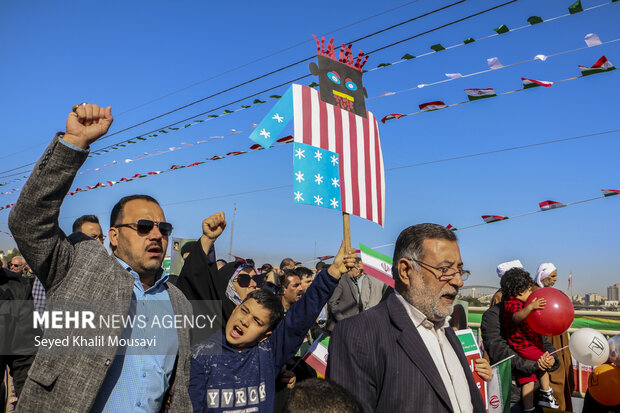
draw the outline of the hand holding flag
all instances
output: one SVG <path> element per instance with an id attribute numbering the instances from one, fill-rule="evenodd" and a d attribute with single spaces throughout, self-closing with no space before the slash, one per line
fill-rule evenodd
<path id="1" fill-rule="evenodd" d="M 345 244 L 343 240 L 339 250 L 335 257 L 333 262 L 328 269 L 329 275 L 336 279 L 340 279 L 343 274 L 346 273 L 355 266 L 355 262 L 356 256 L 354 249 L 350 249 L 348 253 L 346 253 Z"/>

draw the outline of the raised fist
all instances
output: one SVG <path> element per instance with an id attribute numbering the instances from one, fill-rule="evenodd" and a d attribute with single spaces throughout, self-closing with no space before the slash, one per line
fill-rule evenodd
<path id="1" fill-rule="evenodd" d="M 111 107 L 104 108 L 94 104 L 82 104 L 68 115 L 64 140 L 83 149 L 87 148 L 98 139 L 106 134 L 114 120 L 111 112 Z"/>

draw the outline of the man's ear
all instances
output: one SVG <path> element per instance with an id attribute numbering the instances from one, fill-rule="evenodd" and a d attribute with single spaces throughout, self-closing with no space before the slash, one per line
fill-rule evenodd
<path id="1" fill-rule="evenodd" d="M 115 227 L 110 227 L 108 235 L 109 242 L 111 247 L 116 248 L 118 244 L 119 229 Z"/>
<path id="2" fill-rule="evenodd" d="M 265 341 L 272 333 L 272 331 L 267 331 L 269 332 L 266 332 L 264 336 L 257 342 L 260 343 L 261 343 Z"/>
<path id="3" fill-rule="evenodd" d="M 398 274 L 399 279 L 403 285 L 409 287 L 410 285 L 409 270 L 413 269 L 411 265 L 410 261 L 404 258 L 401 258 L 398 262 L 397 264 Z"/>
<path id="4" fill-rule="evenodd" d="M 319 74 L 319 70 L 317 65 L 315 62 L 311 62 L 309 65 L 309 69 L 311 73 L 312 74 L 316 76 L 320 75 Z"/>

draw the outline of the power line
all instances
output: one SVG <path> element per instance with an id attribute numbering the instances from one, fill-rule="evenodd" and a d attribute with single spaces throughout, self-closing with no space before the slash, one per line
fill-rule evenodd
<path id="1" fill-rule="evenodd" d="M 316 56 L 312 56 L 255 78 L 191 103 L 144 121 L 105 136 L 98 141 L 101 141 L 110 137 L 144 124 L 190 106 L 254 81 L 306 61 L 313 59 Z M 511 0 L 507 2 L 453 21 L 410 37 L 404 40 L 393 43 L 367 53 L 369 55 L 376 52 L 412 39 L 435 31 L 477 16 L 513 3 L 519 0 Z M 308 74 L 269 88 L 257 93 L 252 94 L 201 113 L 153 130 L 144 134 L 148 134 L 177 124 L 225 107 L 230 105 L 294 82 L 312 76 Z M 460 1 L 436 10 L 424 14 L 408 20 L 410 21 L 431 14 L 460 3 L 465 0 Z M 4 171 L 0 171 L 0 174 L 33 165 L 37 162 L 32 162 L 10 170 Z M 118 143 L 98 149 L 104 149 L 118 145 Z M 359 39 L 367 38 L 375 34 L 374 33 Z M 347 42 L 352 43 L 358 39 Z"/>
<path id="2" fill-rule="evenodd" d="M 152 121 L 212 98 L 240 87 L 264 78 L 307 61 L 314 59 L 316 55 L 311 56 L 279 68 L 228 88 L 174 109 L 116 132 L 105 137 L 104 139 L 115 135 Z M 346 42 L 350 44 L 358 41 L 364 39 L 371 37 L 375 35 L 427 16 L 464 2 L 465 0 L 459 0 L 459 1 L 412 18 L 405 21 L 354 40 Z M 518 0 L 511 0 L 509 3 L 517 1 Z M 303 76 L 308 78 L 309 75 Z M 458 21 L 464 20 L 463 18 Z M 285 83 L 291 83 L 291 81 Z"/>
<path id="3" fill-rule="evenodd" d="M 312 40 L 306 40 L 292 45 L 251 61 L 202 80 L 196 82 L 187 86 L 164 95 L 124 111 L 117 116 L 119 116 L 173 95 L 217 78 L 266 59 L 308 43 L 312 42 Z M 322 34 L 322 36 L 332 34 L 382 15 L 387 14 L 398 9 L 408 6 L 421 0 L 414 0 L 403 4 L 362 19 Z"/>

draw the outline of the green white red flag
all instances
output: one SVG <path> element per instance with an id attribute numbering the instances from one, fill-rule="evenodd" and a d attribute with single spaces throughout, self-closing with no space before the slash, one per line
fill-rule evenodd
<path id="1" fill-rule="evenodd" d="M 448 224 L 445 228 L 451 231 L 456 231 L 457 229 L 457 228 L 450 224 Z"/>
<path id="2" fill-rule="evenodd" d="M 585 76 L 594 74 L 608 71 L 615 70 L 615 68 L 611 62 L 607 60 L 606 56 L 602 56 L 592 67 L 587 67 L 579 65 L 581 72 L 582 76 Z"/>
<path id="3" fill-rule="evenodd" d="M 554 201 L 548 200 L 549 201 L 544 201 L 539 203 L 539 208 L 540 206 L 541 211 L 545 211 L 558 208 L 565 207 L 566 205 L 562 203 Z"/>
<path id="4" fill-rule="evenodd" d="M 469 101 L 477 100 L 487 98 L 493 97 L 497 96 L 493 88 L 474 88 L 470 89 L 464 89 L 468 97 Z"/>
<path id="5" fill-rule="evenodd" d="M 424 103 L 419 105 L 420 110 L 424 112 L 428 111 L 432 111 L 441 109 L 446 108 L 446 104 L 444 102 L 440 101 L 432 101 L 434 102 L 430 102 Z"/>
<path id="6" fill-rule="evenodd" d="M 491 215 L 483 215 L 482 218 L 485 222 L 486 223 L 491 223 L 495 222 L 509 219 L 509 218 L 505 216 Z"/>
<path id="7" fill-rule="evenodd" d="M 607 197 L 611 196 L 618 195 L 620 194 L 620 190 L 614 189 L 604 189 L 600 191 L 602 191 L 604 196 Z"/>
<path id="8" fill-rule="evenodd" d="M 512 373 L 511 370 L 511 357 L 492 366 L 492 379 L 488 386 L 488 413 L 510 413 L 511 382 Z"/>
<path id="9" fill-rule="evenodd" d="M 533 79 L 529 79 L 521 77 L 524 89 L 541 86 L 546 87 L 551 87 L 554 83 L 550 81 L 542 81 Z"/>
<path id="10" fill-rule="evenodd" d="M 365 273 L 393 287 L 394 287 L 394 280 L 392 276 L 392 258 L 382 254 L 360 243 L 360 251 Z"/>
<path id="11" fill-rule="evenodd" d="M 328 357 L 329 337 L 321 338 L 321 335 L 319 339 L 315 340 L 303 357 L 303 360 L 318 373 L 325 377 L 326 372 Z"/>
<path id="12" fill-rule="evenodd" d="M 393 113 L 395 114 L 391 114 L 384 116 L 381 120 L 381 122 L 385 124 L 386 121 L 395 119 L 399 119 L 404 116 L 403 114 Z"/>

